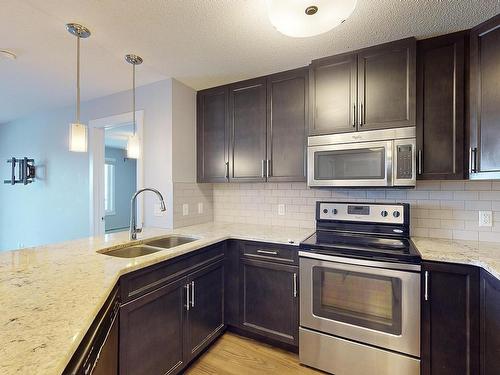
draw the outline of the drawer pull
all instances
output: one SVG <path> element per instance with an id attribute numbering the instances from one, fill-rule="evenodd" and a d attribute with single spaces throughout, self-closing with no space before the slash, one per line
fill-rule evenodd
<path id="1" fill-rule="evenodd" d="M 257 253 L 260 254 L 272 255 L 277 256 L 278 254 L 278 252 L 276 251 L 260 250 L 257 250 Z"/>

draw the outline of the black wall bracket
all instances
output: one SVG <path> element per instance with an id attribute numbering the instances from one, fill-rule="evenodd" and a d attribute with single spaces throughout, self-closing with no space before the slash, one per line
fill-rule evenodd
<path id="1" fill-rule="evenodd" d="M 19 159 L 14 157 L 6 161 L 11 164 L 11 180 L 4 180 L 4 183 L 14 185 L 20 183 L 26 185 L 30 183 L 34 182 L 35 176 L 35 172 L 34 159 L 29 159 L 26 157 Z M 16 180 L 16 164 L 18 167 L 18 177 Z"/>

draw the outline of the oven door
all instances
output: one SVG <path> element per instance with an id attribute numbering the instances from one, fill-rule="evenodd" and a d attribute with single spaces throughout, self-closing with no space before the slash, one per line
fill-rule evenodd
<path id="1" fill-rule="evenodd" d="M 311 146 L 308 147 L 308 185 L 314 187 L 341 186 L 347 187 L 352 186 L 360 186 L 383 187 L 392 186 L 392 174 L 393 170 L 392 163 L 393 141 L 379 141 L 375 142 L 368 142 Z"/>
<path id="2" fill-rule="evenodd" d="M 384 266 L 384 262 L 377 262 L 312 254 L 306 256 L 335 259 L 336 261 L 306 258 L 301 251 L 300 266 L 300 326 L 348 339 L 418 357 L 420 356 L 420 273 L 379 267 Z M 417 264 L 408 267 L 419 267 Z M 370 264 L 377 265 L 373 268 Z"/>

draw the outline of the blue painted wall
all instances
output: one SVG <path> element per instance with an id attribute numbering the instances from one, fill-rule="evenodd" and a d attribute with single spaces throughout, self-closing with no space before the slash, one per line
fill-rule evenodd
<path id="1" fill-rule="evenodd" d="M 137 183 L 136 174 L 136 159 L 126 159 L 126 151 L 121 149 L 110 147 L 105 147 L 105 159 L 114 159 L 115 171 L 115 210 L 114 215 L 106 215 L 105 220 L 105 232 L 128 228 L 129 225 L 130 215 L 130 201 L 132 196 L 136 190 Z"/>

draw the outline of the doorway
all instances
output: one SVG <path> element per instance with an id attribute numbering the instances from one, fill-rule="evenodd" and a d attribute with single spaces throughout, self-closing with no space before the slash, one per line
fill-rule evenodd
<path id="1" fill-rule="evenodd" d="M 136 159 L 127 158 L 126 147 L 129 136 L 133 134 L 132 112 L 93 120 L 89 122 L 89 141 L 90 221 L 91 235 L 98 235 L 127 230 L 129 225 L 130 217 L 130 201 L 134 193 L 143 186 L 142 173 L 143 163 L 142 154 Z M 140 140 L 140 149 L 143 149 L 142 139 L 143 119 L 143 111 L 136 111 L 136 132 Z M 137 220 L 138 226 L 142 226 L 143 219 L 143 200 L 140 196 L 137 201 Z"/>

